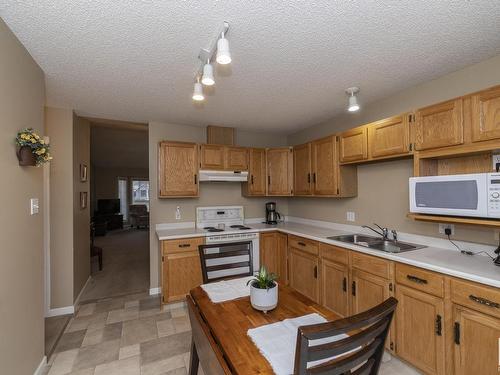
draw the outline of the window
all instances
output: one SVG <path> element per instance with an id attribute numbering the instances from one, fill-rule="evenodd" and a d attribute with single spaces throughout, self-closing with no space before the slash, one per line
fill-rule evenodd
<path id="1" fill-rule="evenodd" d="M 149 181 L 147 180 L 132 179 L 132 204 L 145 204 L 149 210 Z"/>

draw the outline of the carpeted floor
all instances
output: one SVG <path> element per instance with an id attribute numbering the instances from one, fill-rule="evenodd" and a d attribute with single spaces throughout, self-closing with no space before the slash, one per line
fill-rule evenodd
<path id="1" fill-rule="evenodd" d="M 109 232 L 104 236 L 95 238 L 95 245 L 103 248 L 103 270 L 99 272 L 97 264 L 97 257 L 93 257 L 92 268 L 92 277 L 81 298 L 80 302 L 91 300 L 145 291 L 149 289 L 149 230 L 125 229 L 123 230 Z"/>

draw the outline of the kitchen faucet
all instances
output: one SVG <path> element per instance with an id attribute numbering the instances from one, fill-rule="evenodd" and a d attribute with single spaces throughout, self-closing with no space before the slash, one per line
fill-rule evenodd
<path id="1" fill-rule="evenodd" d="M 373 224 L 381 230 L 379 231 L 367 225 L 364 225 L 361 227 L 369 229 L 381 236 L 384 240 L 388 240 L 389 239 L 388 236 L 389 231 L 388 228 L 383 228 L 379 225 L 376 223 Z"/>

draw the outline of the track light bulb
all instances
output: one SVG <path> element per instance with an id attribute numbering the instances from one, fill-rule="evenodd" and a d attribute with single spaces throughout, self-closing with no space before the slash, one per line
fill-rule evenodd
<path id="1" fill-rule="evenodd" d="M 225 65 L 231 63 L 231 55 L 229 49 L 229 45 L 228 40 L 224 37 L 224 33 L 222 33 L 221 37 L 217 42 L 217 49 L 216 60 L 218 64 Z"/>
<path id="2" fill-rule="evenodd" d="M 194 89 L 192 97 L 193 100 L 198 101 L 203 101 L 204 99 L 202 84 L 200 82 L 196 82 L 194 85 Z"/>
<path id="3" fill-rule="evenodd" d="M 202 80 L 201 79 L 202 84 L 207 86 L 211 86 L 215 84 L 213 69 L 213 68 L 209 61 L 204 65 L 203 69 L 203 73 Z"/>
<path id="4" fill-rule="evenodd" d="M 346 89 L 346 94 L 349 96 L 348 101 L 348 108 L 347 108 L 349 112 L 354 112 L 359 111 L 360 107 L 358 103 L 356 95 L 359 91 L 359 88 L 355 87 L 351 87 L 351 88 Z"/>

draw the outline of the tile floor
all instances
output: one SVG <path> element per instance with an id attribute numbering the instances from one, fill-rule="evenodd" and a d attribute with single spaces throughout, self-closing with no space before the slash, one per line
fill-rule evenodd
<path id="1" fill-rule="evenodd" d="M 170 304 L 161 309 L 159 297 L 151 297 L 144 292 L 118 297 L 98 300 L 81 305 L 75 317 L 71 319 L 56 347 L 55 352 L 50 359 L 45 374 L 50 375 L 186 375 L 189 364 L 189 354 L 191 339 L 191 330 L 186 308 L 184 303 Z M 419 373 L 394 358 L 383 364 L 380 373 L 384 375 L 411 375 Z"/>

